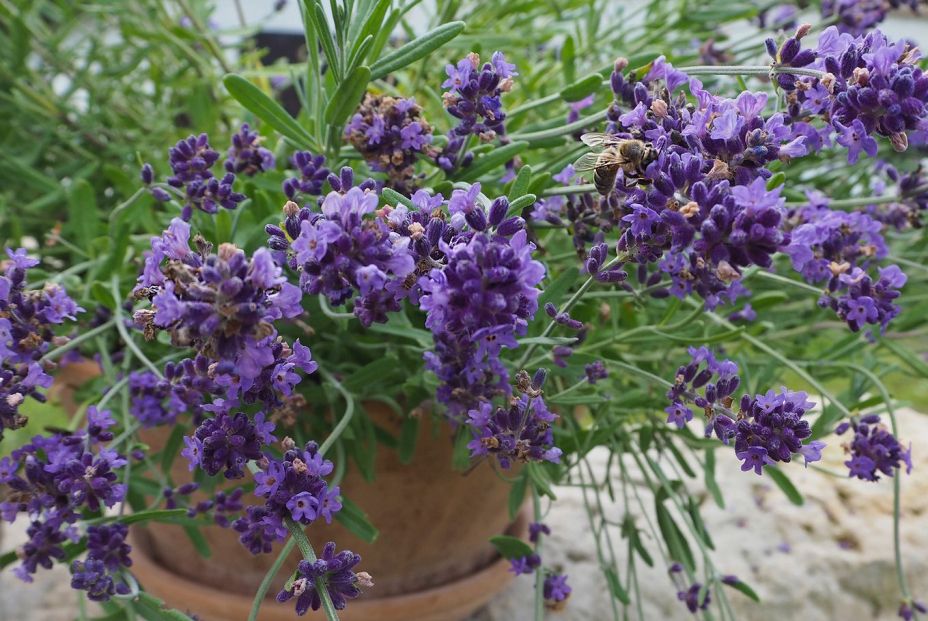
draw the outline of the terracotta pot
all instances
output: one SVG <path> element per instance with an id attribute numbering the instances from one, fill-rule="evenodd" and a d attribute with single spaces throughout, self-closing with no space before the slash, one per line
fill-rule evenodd
<path id="1" fill-rule="evenodd" d="M 350 549 L 363 556 L 359 569 L 372 574 L 376 585 L 350 604 L 341 616 L 344 621 L 456 621 L 474 612 L 509 582 L 508 564 L 495 553 L 487 538 L 504 532 L 523 537 L 528 520 L 523 515 L 512 525 L 507 514 L 509 486 L 485 463 L 464 474 L 451 468 L 452 445 L 447 429 L 433 430 L 427 416 L 419 427 L 419 437 L 411 464 L 401 464 L 394 449 L 378 445 L 374 483 L 367 483 L 356 470 L 349 468 L 341 485 L 343 494 L 358 504 L 381 533 L 374 544 L 366 544 L 337 523 L 314 522 L 306 532 L 318 551 L 326 541 L 335 541 L 340 549 Z M 253 556 L 238 542 L 236 532 L 216 526 L 201 529 L 213 552 L 209 558 L 202 558 L 193 548 L 180 526 L 160 522 L 134 528 L 134 572 L 144 587 L 174 607 L 196 613 L 205 621 L 241 621 L 247 618 L 254 593 L 277 555 L 273 554 Z M 296 550 L 283 567 L 259 616 L 261 620 L 293 619 L 292 604 L 280 605 L 271 599 L 301 558 Z M 399 430 L 400 418 L 382 404 L 366 404 L 367 415 L 393 434 Z M 177 459 L 173 473 L 176 484 L 190 479 L 184 459 Z M 167 430 L 157 430 L 143 439 L 154 448 L 165 441 Z"/>

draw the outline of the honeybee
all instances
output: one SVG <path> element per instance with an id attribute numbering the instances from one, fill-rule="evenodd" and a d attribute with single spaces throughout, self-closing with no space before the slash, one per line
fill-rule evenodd
<path id="1" fill-rule="evenodd" d="M 619 169 L 623 170 L 626 179 L 630 179 L 640 184 L 650 183 L 644 176 L 645 168 L 657 158 L 657 152 L 650 144 L 636 139 L 624 139 L 603 133 L 586 133 L 581 136 L 581 142 L 594 149 L 579 158 L 574 164 L 575 172 L 593 171 L 593 181 L 599 193 L 607 197 L 613 190 Z"/>

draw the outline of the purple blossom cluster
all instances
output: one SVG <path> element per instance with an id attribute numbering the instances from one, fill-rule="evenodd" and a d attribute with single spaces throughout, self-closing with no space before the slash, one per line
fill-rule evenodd
<path id="1" fill-rule="evenodd" d="M 448 144 L 435 156 L 438 166 L 449 172 L 469 165 L 473 158 L 473 152 L 465 152 L 468 137 L 475 136 L 486 142 L 505 137 L 505 113 L 502 108 L 501 95 L 511 89 L 516 75 L 515 66 L 507 62 L 502 52 L 493 52 L 492 59 L 481 66 L 479 54 L 471 53 L 454 65 L 449 64 L 446 68 L 447 78 L 441 87 L 448 89 L 443 95 L 444 106 L 450 115 L 458 119 L 458 124 L 448 133 Z"/>
<path id="2" fill-rule="evenodd" d="M 243 251 L 228 243 L 221 244 L 217 254 L 200 236 L 195 240 L 197 251 L 189 248 L 189 225 L 177 217 L 161 238 L 153 238 L 135 296 L 149 298 L 153 308 L 136 311 L 135 320 L 150 340 L 159 329 L 168 331 L 175 346 L 190 346 L 213 360 L 226 360 L 233 364 L 245 391 L 261 375 L 265 367 L 274 361 L 270 345 L 276 338 L 274 321 L 297 317 L 303 313 L 300 289 L 287 282 L 268 249 L 261 248 L 249 259 Z"/>
<path id="3" fill-rule="evenodd" d="M 345 608 L 347 599 L 353 599 L 361 595 L 361 587 L 373 587 L 372 577 L 365 572 L 355 573 L 353 569 L 361 560 L 360 556 L 349 551 L 335 552 L 336 548 L 334 542 L 329 542 L 324 547 L 318 559 L 312 562 L 306 560 L 300 561 L 296 571 L 297 576 L 287 588 L 281 589 L 276 598 L 281 604 L 296 597 L 296 614 L 301 617 L 309 610 L 318 610 L 323 604 L 318 590 L 320 582 L 324 585 L 335 609 L 340 610 Z"/>
<path id="4" fill-rule="evenodd" d="M 331 304 L 341 305 L 353 299 L 355 315 L 364 326 L 386 321 L 388 312 L 400 310 L 400 302 L 406 295 L 405 281 L 416 267 L 409 249 L 410 239 L 392 231 L 382 212 L 376 213 L 379 200 L 376 192 L 358 187 L 349 187 L 344 192 L 332 191 L 322 201 L 320 213 L 288 203 L 285 208 L 286 220 L 282 228 L 268 224 L 269 245 L 290 267 L 300 272 L 300 287 L 306 293 L 324 295 Z M 292 244 L 286 240 L 288 235 L 293 239 Z"/>
<path id="5" fill-rule="evenodd" d="M 219 153 L 210 147 L 207 134 L 203 133 L 198 136 L 191 136 L 181 140 L 169 150 L 169 162 L 173 175 L 167 178 L 167 184 L 183 192 L 185 202 L 181 217 L 184 221 L 189 221 L 195 208 L 210 215 L 216 213 L 220 206 L 226 209 L 235 209 L 246 197 L 242 194 L 234 191 L 235 174 L 229 171 L 221 178 L 216 177 L 212 170 L 219 158 Z M 155 194 L 156 199 L 170 198 L 163 190 L 160 194 Z M 143 168 L 143 180 L 151 175 L 149 166 L 148 172 Z"/>
<path id="6" fill-rule="evenodd" d="M 229 173 L 251 176 L 274 168 L 275 158 L 272 152 L 266 148 L 260 146 L 261 136 L 250 128 L 249 124 L 243 123 L 239 131 L 232 136 L 232 144 L 228 150 L 228 156 L 224 164 L 225 170 Z"/>
<path id="7" fill-rule="evenodd" d="M 508 373 L 500 358 L 502 348 L 517 348 L 516 336 L 525 334 L 528 323 L 537 311 L 538 285 L 544 276 L 545 266 L 531 257 L 536 246 L 529 242 L 521 218 L 505 218 L 508 205 L 504 200 L 495 200 L 487 214 L 471 194 L 476 185 L 465 195 L 456 191 L 449 203 L 452 228 L 461 229 L 466 222 L 472 229 L 453 238 L 449 243 L 439 240 L 445 264 L 432 269 L 418 281 L 423 293 L 419 300 L 420 308 L 427 312 L 426 325 L 432 332 L 436 351 L 426 353 L 426 367 L 437 375 L 441 383 L 437 392 L 438 399 L 447 406 L 452 417 L 463 414 L 484 400 L 491 401 L 496 394 L 508 393 Z"/>
<path id="8" fill-rule="evenodd" d="M 825 443 L 817 440 L 803 444 L 811 435 L 811 428 L 803 416 L 814 404 L 808 401 L 806 392 L 790 392 L 784 387 L 779 394 L 771 390 L 764 395 L 742 395 L 735 437 L 735 454 L 742 462 L 742 471 L 754 470 L 758 475 L 762 474 L 763 467 L 778 462 L 790 462 L 794 454 L 803 455 L 806 464 L 819 460 Z"/>
<path id="9" fill-rule="evenodd" d="M 571 594 L 572 590 L 567 581 L 568 576 L 551 571 L 545 567 L 544 572 L 545 576 L 542 587 L 545 605 L 554 610 L 560 610 L 566 605 L 566 601 Z M 523 556 L 511 558 L 509 571 L 516 575 L 530 575 L 542 567 L 542 558 L 536 553 L 531 553 Z M 538 543 L 542 535 L 550 535 L 550 529 L 545 523 L 530 523 L 529 528 L 529 540 L 534 544 Z"/>
<path id="10" fill-rule="evenodd" d="M 884 268 L 879 268 L 876 280 L 862 269 L 856 267 L 845 273 L 839 275 L 836 295 L 824 294 L 819 301 L 820 306 L 830 308 L 835 311 L 840 319 L 845 320 L 852 331 L 857 331 L 867 324 L 879 325 L 882 332 L 889 322 L 902 311 L 894 302 L 900 295 L 900 289 L 905 285 L 907 277 L 897 265 L 891 265 Z"/>
<path id="11" fill-rule="evenodd" d="M 917 6 L 918 0 L 823 0 L 821 4 L 821 14 L 824 19 L 830 19 L 836 22 L 835 27 L 841 32 L 856 36 L 866 33 L 870 29 L 883 22 L 891 9 L 899 7 L 903 4 L 910 4 L 914 10 Z"/>
<path id="12" fill-rule="evenodd" d="M 432 139 L 431 126 L 423 119 L 421 107 L 412 99 L 396 98 L 384 95 L 373 95 L 368 93 L 345 129 L 345 137 L 364 157 L 373 170 L 385 172 L 390 186 L 399 191 L 409 189 L 415 173 L 414 166 L 419 154 L 429 152 Z"/>
<path id="13" fill-rule="evenodd" d="M 299 195 L 318 196 L 322 194 L 324 184 L 331 173 L 329 169 L 325 167 L 325 158 L 321 155 L 314 155 L 307 151 L 296 151 L 291 158 L 291 164 L 299 172 L 299 176 L 285 179 L 282 185 L 282 190 L 289 200 L 295 200 Z"/>
<path id="14" fill-rule="evenodd" d="M 244 476 L 244 468 L 248 461 L 261 459 L 263 446 L 273 442 L 274 424 L 265 420 L 263 413 L 258 413 L 252 421 L 243 411 L 233 414 L 221 411 L 217 416 L 204 420 L 197 428 L 192 437 L 185 436 L 184 441 L 186 445 L 181 454 L 188 459 L 190 471 L 200 466 L 209 476 L 216 476 L 221 470 L 227 479 L 240 478 Z"/>
<path id="15" fill-rule="evenodd" d="M 474 437 L 467 445 L 472 458 L 494 455 L 502 468 L 509 469 L 513 462 L 520 463 L 536 461 L 560 462 L 561 450 L 554 446 L 552 424 L 559 418 L 547 408 L 542 397 L 524 393 L 518 397 L 511 399 L 507 407 L 494 407 L 492 403 L 484 402 L 468 412 L 467 423 Z"/>
<path id="16" fill-rule="evenodd" d="M 693 411 L 684 404 L 689 401 L 704 410 L 706 418 L 706 438 L 713 433 L 726 444 L 735 432 L 735 425 L 729 410 L 733 401 L 732 396 L 740 384 L 737 364 L 730 360 L 720 360 L 706 347 L 691 347 L 687 350 L 691 358 L 689 363 L 678 368 L 672 387 L 667 391 L 667 398 L 672 402 L 665 410 L 668 415 L 667 422 L 672 423 L 681 429 L 693 418 Z"/>
<path id="17" fill-rule="evenodd" d="M 234 522 L 233 527 L 240 535 L 240 541 L 254 554 L 270 552 L 273 542 L 285 538 L 288 532 L 284 522 L 288 519 L 300 524 L 307 525 L 320 518 L 331 524 L 332 517 L 342 508 L 339 486 L 329 487 L 325 479 L 333 470 L 332 462 L 323 458 L 315 442 L 308 442 L 301 450 L 291 443 L 280 460 L 266 456 L 258 462 L 260 470 L 255 473 L 255 496 L 265 499 L 264 505 L 254 505 L 247 507 L 245 515 Z"/>
<path id="18" fill-rule="evenodd" d="M 128 527 L 123 524 L 116 523 L 108 525 L 99 525 L 89 526 L 87 530 L 87 555 L 84 561 L 76 560 L 70 565 L 71 577 L 71 588 L 86 591 L 88 599 L 95 601 L 106 601 L 116 594 L 127 594 L 130 590 L 128 585 L 120 575 L 123 569 L 131 566 L 132 562 L 130 557 L 131 547 L 126 541 L 128 534 Z"/>
<path id="19" fill-rule="evenodd" d="M 849 163 L 855 163 L 861 153 L 875 157 L 878 146 L 872 134 L 889 137 L 894 150 L 903 151 L 908 147 L 909 133 L 922 132 L 928 122 L 928 78 L 918 66 L 920 52 L 904 40 L 893 43 L 879 30 L 853 37 L 832 26 L 823 31 L 815 49 L 802 49 L 800 40 L 806 29 L 800 28 L 795 35 L 778 47 L 771 39 L 766 44 L 776 67 L 802 67 L 822 72 L 822 76 L 799 76 L 782 72 L 777 78 L 778 84 L 788 92 L 787 100 L 789 116 L 795 120 L 794 131 L 806 135 L 809 149 L 818 149 L 825 144 L 832 131 L 837 132 L 836 141 L 848 149 Z M 823 130 L 815 129 L 805 120 L 810 116 L 823 116 L 831 125 Z"/>
<path id="20" fill-rule="evenodd" d="M 641 265 L 657 262 L 661 271 L 671 276 L 671 293 L 681 297 L 694 292 L 702 296 L 709 309 L 746 293 L 740 282 L 742 269 L 751 265 L 770 267 L 773 254 L 790 239 L 781 229 L 785 212 L 779 187 L 768 189 L 765 181 L 771 174 L 765 166 L 774 160 L 798 157 L 806 154 L 806 136 L 794 136 L 783 114 L 763 115 L 768 95 L 746 91 L 733 100 L 709 94 L 698 80 L 686 76 L 659 57 L 639 82 L 624 77 L 625 59 L 618 60 L 611 82 L 617 100 L 609 110 L 610 131 L 620 139 L 636 139 L 651 144 L 659 155 L 646 169 L 647 186 L 628 181 L 620 169 L 615 192 L 603 200 L 620 215 L 612 224 L 622 230 L 617 250 Z M 686 83 L 697 102 L 693 106 L 678 88 Z M 622 114 L 622 104 L 632 109 Z"/>
<path id="21" fill-rule="evenodd" d="M 27 397 L 43 403 L 46 397 L 41 390 L 50 386 L 52 379 L 47 372 L 51 365 L 42 359 L 52 346 L 64 344 L 67 339 L 55 335 L 55 326 L 63 324 L 67 320 L 76 320 L 75 315 L 84 311 L 67 294 L 63 287 L 48 282 L 42 289 L 28 290 L 26 281 L 29 269 L 37 265 L 38 261 L 28 257 L 24 249 L 13 250 L 7 249 L 8 260 L 3 267 L 3 274 L 0 278 L 0 439 L 6 429 L 19 429 L 27 423 L 27 417 L 18 410 Z"/>
<path id="22" fill-rule="evenodd" d="M 11 523 L 22 513 L 30 522 L 27 531 L 28 540 L 17 552 L 22 563 L 13 571 L 22 580 L 30 583 L 39 567 L 50 569 L 54 562 L 65 559 L 64 543 L 80 541 L 75 522 L 87 512 L 99 513 L 105 507 L 112 507 L 125 498 L 126 485 L 119 482 L 117 471 L 128 463 L 124 457 L 101 444 L 114 438 L 108 430 L 116 425 L 109 411 L 98 411 L 95 407 L 87 410 L 88 426 L 73 433 L 34 437 L 31 442 L 13 451 L 10 456 L 0 459 L 0 485 L 4 489 L 3 500 L 0 504 L 0 518 Z M 113 565 L 110 554 L 100 554 L 105 537 L 96 537 L 91 542 L 98 541 L 97 559 Z M 116 557 L 122 558 L 118 544 Z M 95 571 L 93 566 L 87 571 Z"/>
<path id="23" fill-rule="evenodd" d="M 683 575 L 683 568 L 678 562 L 671 565 L 668 571 L 677 589 L 677 597 L 679 601 L 683 602 L 691 613 L 696 614 L 701 610 L 706 610 L 709 606 L 711 602 L 711 595 L 708 589 L 704 589 L 702 584 L 697 582 L 687 585 Z"/>
<path id="24" fill-rule="evenodd" d="M 845 463 L 849 470 L 849 476 L 869 481 L 878 481 L 881 473 L 892 478 L 895 471 L 905 465 L 907 473 L 911 472 L 911 446 L 904 448 L 897 439 L 880 421 L 880 416 L 871 414 L 840 424 L 835 431 L 839 436 L 845 434 L 849 429 L 853 431 L 853 436 L 846 447 L 851 458 Z"/>

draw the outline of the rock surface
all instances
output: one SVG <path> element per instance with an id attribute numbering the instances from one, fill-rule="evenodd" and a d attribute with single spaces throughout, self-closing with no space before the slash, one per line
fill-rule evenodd
<path id="1" fill-rule="evenodd" d="M 806 498 L 804 506 L 793 506 L 767 478 L 741 472 L 732 452 L 720 452 L 716 469 L 718 482 L 725 494 L 726 509 L 718 509 L 699 481 L 688 480 L 689 487 L 702 500 L 703 515 L 716 547 L 712 560 L 720 573 L 737 575 L 755 589 L 764 602 L 759 606 L 732 589 L 726 592 L 736 619 L 750 621 L 790 618 L 814 621 L 895 619 L 899 601 L 894 569 L 891 478 L 874 483 L 845 479 L 842 449 L 834 440 L 825 452 L 822 467 L 843 476 L 839 477 L 793 463 L 784 470 Z M 546 546 L 546 561 L 567 573 L 574 592 L 565 611 L 548 613 L 548 619 L 566 621 L 611 620 L 611 601 L 598 562 L 580 487 L 558 487 L 558 499 L 544 519 L 554 531 Z M 898 412 L 901 439 L 915 443 L 913 474 L 903 477 L 902 530 L 901 544 L 912 592 L 928 600 L 928 450 L 920 449 L 921 439 L 928 438 L 928 417 L 910 410 Z M 77 599 L 68 586 L 67 569 L 58 566 L 53 572 L 41 572 L 34 585 L 22 585 L 7 570 L 0 575 L 0 621 L 69 621 L 77 616 Z M 638 561 L 639 581 L 644 619 L 684 620 L 693 618 L 678 600 L 653 541 L 648 543 L 656 564 L 652 570 Z M 524 576 L 470 621 L 519 621 L 530 618 L 533 593 L 532 579 Z M 620 478 L 615 464 L 607 474 L 607 453 L 599 451 L 590 454 L 590 464 L 598 480 L 610 475 L 621 499 Z M 23 541 L 25 522 L 0 530 L 0 550 L 8 550 Z M 625 580 L 626 544 L 615 527 L 610 533 L 621 577 Z M 623 515 L 623 503 L 603 505 L 608 520 L 619 522 Z M 641 474 L 628 462 L 628 471 L 632 481 L 641 481 Z M 643 497 L 646 507 L 654 505 L 648 496 Z M 671 473 L 672 464 L 664 463 L 663 468 Z"/>

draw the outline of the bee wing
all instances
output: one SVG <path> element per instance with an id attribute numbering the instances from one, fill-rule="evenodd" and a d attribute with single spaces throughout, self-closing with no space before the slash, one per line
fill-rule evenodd
<path id="1" fill-rule="evenodd" d="M 601 147 L 618 144 L 620 140 L 612 135 L 604 133 L 590 132 L 591 133 L 586 133 L 581 136 L 581 141 L 588 146 L 593 147 Z"/>
<path id="2" fill-rule="evenodd" d="M 597 153 L 589 152 L 583 155 L 578 159 L 577 159 L 573 165 L 576 172 L 586 172 L 595 170 L 601 154 Z"/>

